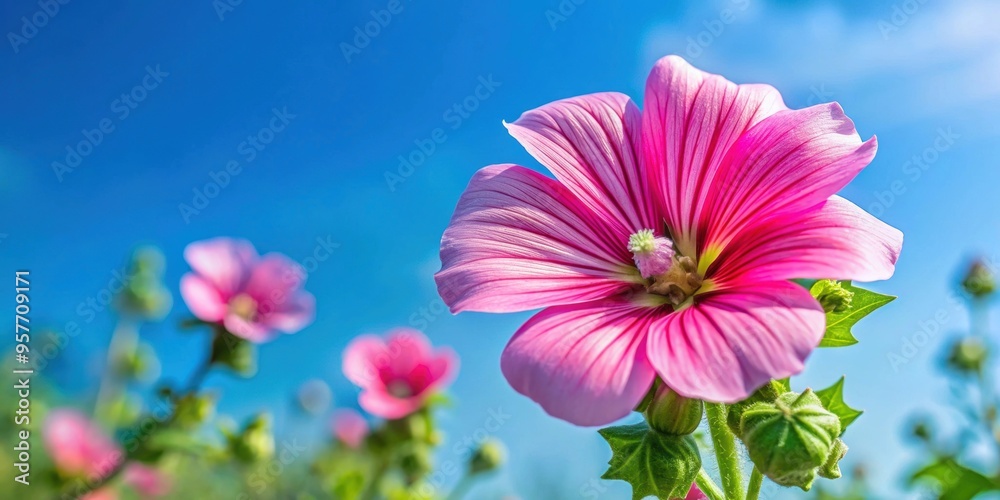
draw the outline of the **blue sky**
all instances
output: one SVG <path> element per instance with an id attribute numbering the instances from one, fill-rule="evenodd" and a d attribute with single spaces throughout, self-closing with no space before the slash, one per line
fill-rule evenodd
<path id="1" fill-rule="evenodd" d="M 302 261 L 326 240 L 337 247 L 310 275 L 307 286 L 319 299 L 316 324 L 264 347 L 256 384 L 212 375 L 207 384 L 225 391 L 223 409 L 240 415 L 270 407 L 289 433 L 306 432 L 286 411 L 289 396 L 300 383 L 315 376 L 330 382 L 340 405 L 351 406 L 356 393 L 340 375 L 340 352 L 352 336 L 410 324 L 423 327 L 435 342 L 454 346 L 464 362 L 453 391 L 459 404 L 443 421 L 453 440 L 479 435 L 492 411 L 510 415 L 496 433 L 511 449 L 512 463 L 493 483 L 498 490 L 534 497 L 543 484 L 575 497 L 593 491 L 587 483 L 602 472 L 609 453 L 596 433 L 554 420 L 509 388 L 500 374 L 498 356 L 510 335 L 529 315 L 442 314 L 431 276 L 438 269 L 437 244 L 459 195 L 478 167 L 512 161 L 539 168 L 500 125 L 533 107 L 564 97 L 605 90 L 626 92 L 640 102 L 646 73 L 658 57 L 674 53 L 734 81 L 774 84 L 793 108 L 833 100 L 840 101 L 864 137 L 879 135 L 878 158 L 841 194 L 903 230 L 906 240 L 895 278 L 872 288 L 901 298 L 857 327 L 860 345 L 815 354 L 797 385 L 823 387 L 846 373 L 848 402 L 867 411 L 848 435 L 852 460 L 865 460 L 883 494 L 898 497 L 899 480 L 911 456 L 899 428 L 913 410 L 937 408 L 947 389 L 934 366 L 942 342 L 967 322 L 946 297 L 962 259 L 1000 252 L 997 222 L 1000 89 L 1000 32 L 994 28 L 999 6 L 986 1 L 930 2 L 768 2 L 757 0 L 663 2 L 523 1 L 490 6 L 459 2 L 402 2 L 367 42 L 356 34 L 391 2 L 307 2 L 301 6 L 248 1 L 222 10 L 209 3 L 70 2 L 51 17 L 31 2 L 1 6 L 6 45 L 0 47 L 0 176 L 5 215 L 0 227 L 0 268 L 32 270 L 36 321 L 58 329 L 73 319 L 84 325 L 52 373 L 66 386 L 87 395 L 115 318 L 104 311 L 86 323 L 77 306 L 103 289 L 135 243 L 156 243 L 168 255 L 168 282 L 173 290 L 186 267 L 180 253 L 188 242 L 218 235 L 245 236 L 263 252 L 278 251 Z M 187 313 L 179 299 L 168 322 L 144 331 L 162 355 L 165 377 L 183 378 L 199 359 L 200 337 L 177 333 L 170 325 Z M 921 330 L 932 332 L 905 364 L 889 362 L 909 342 L 924 340 Z M 237 169 L 222 189 L 205 188 L 229 166 Z M 624 486 L 599 482 L 604 498 L 620 497 Z M 456 459 L 449 444 L 441 460 Z M 66 146 L 81 154 L 78 166 Z M 413 163 L 400 169 L 400 155 Z"/>

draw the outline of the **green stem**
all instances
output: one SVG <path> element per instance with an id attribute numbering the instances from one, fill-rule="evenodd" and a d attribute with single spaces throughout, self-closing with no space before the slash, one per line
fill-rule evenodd
<path id="1" fill-rule="evenodd" d="M 760 492 L 763 480 L 763 475 L 755 466 L 752 470 L 747 491 L 746 500 L 757 500 Z"/>
<path id="2" fill-rule="evenodd" d="M 701 469 L 698 474 L 695 481 L 699 489 L 711 500 L 724 500 L 724 495 L 722 491 L 704 469 Z"/>
<path id="3" fill-rule="evenodd" d="M 708 423 L 721 477 L 722 484 L 726 500 L 742 500 L 743 496 L 740 464 L 734 437 L 727 426 L 725 405 L 720 403 L 711 403 L 705 402 L 705 409 Z"/>
<path id="4" fill-rule="evenodd" d="M 451 500 L 458 500 L 464 498 L 468 493 L 474 482 L 472 474 L 465 474 L 452 490 L 446 499 Z"/>

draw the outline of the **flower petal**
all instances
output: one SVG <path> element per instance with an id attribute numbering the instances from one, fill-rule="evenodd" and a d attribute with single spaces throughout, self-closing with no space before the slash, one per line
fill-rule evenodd
<path id="1" fill-rule="evenodd" d="M 817 301 L 802 287 L 786 281 L 780 281 L 738 286 L 724 291 L 709 294 L 692 306 L 664 317 L 651 327 L 648 344 L 649 359 L 665 383 L 684 396 L 725 403 L 742 400 L 770 379 L 782 378 L 801 372 L 806 358 L 821 340 L 825 329 L 825 316 Z"/>
<path id="2" fill-rule="evenodd" d="M 257 321 L 248 321 L 242 316 L 235 314 L 227 314 L 223 321 L 226 330 L 236 336 L 255 343 L 263 343 L 273 340 L 278 334 L 265 324 Z"/>
<path id="3" fill-rule="evenodd" d="M 228 300 L 231 296 L 241 289 L 249 277 L 252 267 L 258 256 L 253 246 L 248 241 L 223 237 L 191 243 L 184 249 L 184 257 L 194 271 L 206 279 L 222 293 L 224 300 Z"/>
<path id="4" fill-rule="evenodd" d="M 821 206 L 801 214 L 777 217 L 741 233 L 717 259 L 718 273 L 710 272 L 714 282 L 727 283 L 739 280 L 750 281 L 768 281 L 801 278 L 823 278 L 865 281 L 888 279 L 893 274 L 896 261 L 901 250 L 903 236 L 901 232 L 869 214 L 854 204 L 838 196 L 833 196 Z"/>
<path id="5" fill-rule="evenodd" d="M 781 111 L 763 120 L 744 134 L 730 149 L 723 161 L 709 191 L 705 212 L 700 222 L 704 245 L 701 249 L 715 256 L 741 231 L 759 221 L 784 213 L 794 213 L 820 204 L 842 188 L 870 163 L 875 154 L 877 143 L 875 138 L 862 142 L 853 124 L 837 103 L 830 103 L 799 110 Z"/>
<path id="6" fill-rule="evenodd" d="M 442 269 L 435 276 L 440 295 L 453 311 L 511 312 L 600 299 L 626 288 L 631 257 L 627 250 L 628 234 L 605 225 L 556 181 L 523 167 L 511 165 L 494 165 L 478 171 L 459 202 L 451 222 L 442 239 L 441 248 Z"/>
<path id="7" fill-rule="evenodd" d="M 619 93 L 597 93 L 557 101 L 524 113 L 518 120 L 507 125 L 508 131 L 578 199 L 611 227 L 623 227 L 630 233 L 646 228 L 654 229 L 653 207 L 646 192 L 645 171 L 640 151 L 641 113 L 629 97 Z"/>
<path id="8" fill-rule="evenodd" d="M 385 344 L 382 339 L 374 335 L 363 335 L 355 338 L 350 342 L 343 354 L 343 372 L 350 381 L 361 388 L 369 388 L 373 383 L 381 384 L 379 376 L 379 365 L 387 363 L 390 358 Z"/>
<path id="9" fill-rule="evenodd" d="M 709 189 L 725 154 L 743 133 L 762 119 L 786 108 L 777 90 L 767 85 L 737 85 L 720 76 L 698 70 L 678 56 L 667 56 L 657 61 L 647 80 L 642 125 L 643 151 L 653 192 L 661 195 L 659 202 L 664 210 L 675 241 L 685 254 L 694 255 L 695 231 Z"/>
<path id="10" fill-rule="evenodd" d="M 405 398 L 400 398 L 394 397 L 384 391 L 374 390 L 369 390 L 361 393 L 358 399 L 361 407 L 370 414 L 383 418 L 392 420 L 404 417 L 418 410 L 423 404 L 425 398 L 420 396 Z"/>
<path id="11" fill-rule="evenodd" d="M 300 265 L 284 255 L 276 253 L 270 253 L 259 259 L 253 266 L 243 290 L 252 297 L 259 302 L 274 301 L 274 297 L 284 295 L 293 290 L 299 289 L 305 281 L 306 272 Z"/>
<path id="12" fill-rule="evenodd" d="M 284 300 L 274 302 L 273 310 L 263 312 L 260 321 L 271 329 L 277 329 L 289 334 L 297 332 L 312 323 L 315 317 L 315 297 L 308 292 L 298 291 L 289 296 L 284 297 Z"/>
<path id="13" fill-rule="evenodd" d="M 197 318 L 209 322 L 217 322 L 222 320 L 228 312 L 228 305 L 216 287 L 198 274 L 189 273 L 182 276 L 180 287 L 181 294 L 188 307 Z"/>
<path id="14" fill-rule="evenodd" d="M 647 329 L 657 314 L 656 309 L 640 308 L 624 301 L 607 300 L 598 302 L 546 308 L 521 327 L 508 344 L 501 357 L 502 371 L 513 388 L 538 403 L 551 415 L 577 425 L 604 425 L 626 416 L 638 404 L 648 390 L 654 378 L 654 372 L 647 359 L 644 347 Z"/>

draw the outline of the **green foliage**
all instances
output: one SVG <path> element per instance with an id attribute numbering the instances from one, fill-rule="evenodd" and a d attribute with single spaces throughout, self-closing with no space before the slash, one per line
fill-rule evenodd
<path id="1" fill-rule="evenodd" d="M 840 419 L 841 427 L 841 436 L 846 431 L 847 427 L 863 414 L 863 411 L 857 410 L 846 404 L 843 399 L 843 388 L 846 377 L 841 377 L 838 381 L 829 387 L 815 392 L 825 408 L 836 415 Z"/>
<path id="2" fill-rule="evenodd" d="M 853 294 L 847 308 L 841 312 L 826 312 L 826 331 L 819 347 L 842 347 L 852 345 L 858 342 L 851 332 L 851 328 L 860 320 L 877 309 L 893 301 L 896 297 L 877 293 L 855 286 L 850 281 L 843 281 L 838 284 L 845 290 Z M 828 290 L 829 286 L 824 279 L 813 284 L 810 290 L 814 297 L 819 296 Z"/>
<path id="3" fill-rule="evenodd" d="M 627 481 L 632 487 L 634 500 L 638 500 L 651 496 L 664 500 L 685 497 L 701 467 L 701 458 L 696 441 L 691 435 L 677 436 L 660 433 L 652 429 L 645 422 L 637 424 L 602 428 L 599 433 L 609 443 L 613 453 L 608 469 L 601 478 Z"/>
<path id="4" fill-rule="evenodd" d="M 936 484 L 939 489 L 939 500 L 970 500 L 980 494 L 988 492 L 1000 491 L 1000 484 L 995 480 L 988 478 L 982 474 L 963 465 L 954 457 L 942 457 L 936 461 L 915 472 L 910 479 L 910 484 L 924 483 L 928 482 Z"/>

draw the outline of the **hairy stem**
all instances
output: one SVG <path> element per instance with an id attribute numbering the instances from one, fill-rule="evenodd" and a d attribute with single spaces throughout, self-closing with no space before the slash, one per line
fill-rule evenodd
<path id="1" fill-rule="evenodd" d="M 701 469 L 696 478 L 696 483 L 699 489 L 711 500 L 725 500 L 724 494 L 721 489 L 717 486 L 713 480 L 704 469 Z"/>
<path id="2" fill-rule="evenodd" d="M 755 466 L 751 473 L 751 474 L 747 491 L 746 500 L 757 500 L 760 492 L 763 480 L 763 475 Z"/>
<path id="3" fill-rule="evenodd" d="M 721 477 L 722 487 L 725 493 L 726 500 L 742 500 L 743 496 L 740 464 L 734 437 L 727 426 L 725 405 L 720 403 L 711 403 L 705 402 L 705 409 L 714 449 L 716 455 Z"/>

